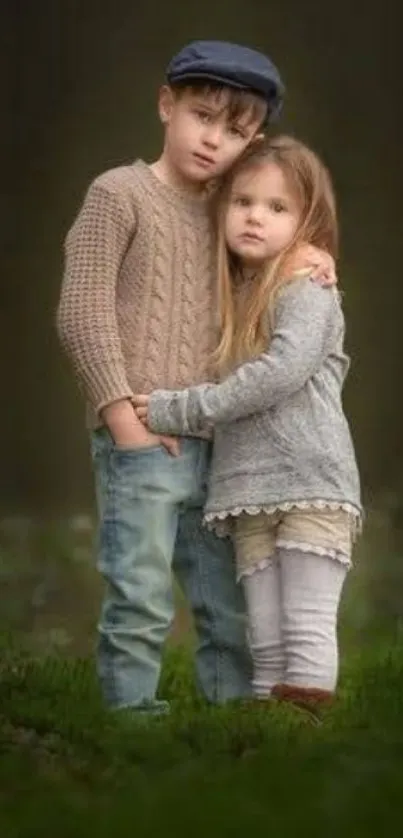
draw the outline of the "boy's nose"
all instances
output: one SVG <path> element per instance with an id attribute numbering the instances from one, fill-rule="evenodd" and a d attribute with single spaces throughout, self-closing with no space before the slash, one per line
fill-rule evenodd
<path id="1" fill-rule="evenodd" d="M 222 134 L 222 130 L 220 126 L 216 125 L 217 126 L 209 126 L 205 133 L 204 140 L 205 145 L 212 149 L 217 149 L 220 143 Z"/>

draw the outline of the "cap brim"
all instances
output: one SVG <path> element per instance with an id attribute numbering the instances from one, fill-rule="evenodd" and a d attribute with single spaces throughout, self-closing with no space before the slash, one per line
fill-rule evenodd
<path id="1" fill-rule="evenodd" d="M 174 83 L 185 81 L 203 81 L 203 80 L 216 82 L 235 89 L 244 90 L 251 90 L 249 91 L 254 92 L 248 85 L 237 82 L 225 76 L 221 76 L 218 74 L 207 72 L 187 73 L 177 74 L 173 76 L 169 75 L 168 80 Z M 262 96 L 260 98 L 265 98 L 263 94 L 256 89 L 256 95 Z"/>
<path id="2" fill-rule="evenodd" d="M 254 88 L 249 85 L 238 82 L 225 76 L 212 72 L 204 71 L 206 72 L 186 72 L 179 74 L 167 74 L 168 83 L 176 83 L 196 81 L 214 82 L 234 89 L 247 91 L 258 96 L 268 105 L 267 122 L 277 121 L 282 108 L 282 102 L 269 102 L 266 96 L 260 91 Z"/>

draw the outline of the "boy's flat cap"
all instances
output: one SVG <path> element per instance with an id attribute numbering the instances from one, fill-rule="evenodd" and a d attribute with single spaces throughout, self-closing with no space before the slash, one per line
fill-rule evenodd
<path id="1" fill-rule="evenodd" d="M 166 71 L 167 81 L 172 84 L 196 80 L 205 80 L 256 93 L 268 103 L 268 115 L 269 121 L 276 119 L 281 111 L 285 90 L 278 70 L 269 58 L 262 53 L 251 48 L 229 42 L 204 40 L 192 42 L 184 47 L 171 60 Z"/>

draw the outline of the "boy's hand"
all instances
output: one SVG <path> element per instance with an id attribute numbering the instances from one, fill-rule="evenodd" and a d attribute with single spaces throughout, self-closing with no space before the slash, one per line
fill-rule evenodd
<path id="1" fill-rule="evenodd" d="M 180 452 L 179 440 L 173 437 L 153 434 L 137 417 L 133 406 L 129 400 L 125 399 L 106 406 L 102 412 L 102 417 L 107 426 L 116 445 L 138 448 L 145 448 L 160 444 L 173 456 L 177 456 Z"/>
<path id="2" fill-rule="evenodd" d="M 324 286 L 331 286 L 337 284 L 337 278 L 334 258 L 327 252 L 310 244 L 301 244 L 298 248 L 287 265 L 287 271 L 297 271 L 306 268 L 311 268 L 311 278 Z"/>

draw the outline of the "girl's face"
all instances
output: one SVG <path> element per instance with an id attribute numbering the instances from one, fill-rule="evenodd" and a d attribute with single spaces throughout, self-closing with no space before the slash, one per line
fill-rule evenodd
<path id="1" fill-rule="evenodd" d="M 280 167 L 272 162 L 266 162 L 251 170 L 239 173 L 232 185 L 225 221 L 225 236 L 228 249 L 240 258 L 243 265 L 253 267 L 275 257 L 291 243 L 300 222 L 300 208 L 297 200 L 290 190 Z"/>

